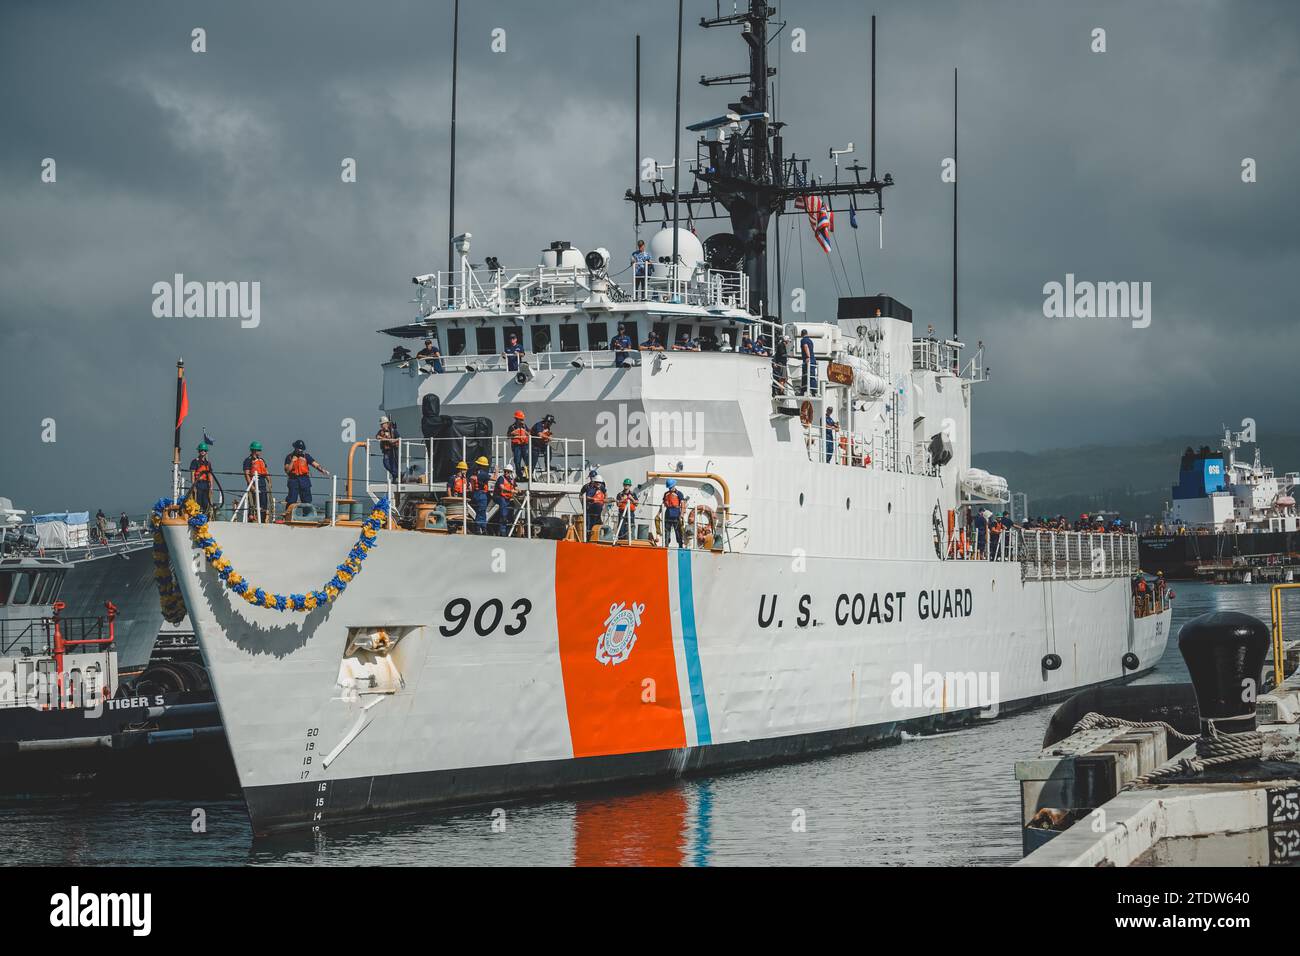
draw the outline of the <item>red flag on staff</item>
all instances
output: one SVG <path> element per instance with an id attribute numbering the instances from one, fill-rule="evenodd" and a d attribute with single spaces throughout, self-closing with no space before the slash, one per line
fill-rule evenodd
<path id="1" fill-rule="evenodd" d="M 188 413 L 189 409 L 187 387 L 183 377 L 180 381 L 180 392 L 178 406 L 178 416 L 175 428 L 179 429 Z"/>

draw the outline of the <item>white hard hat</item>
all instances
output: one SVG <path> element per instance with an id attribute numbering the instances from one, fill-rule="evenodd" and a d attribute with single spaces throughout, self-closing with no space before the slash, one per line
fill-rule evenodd
<path id="1" fill-rule="evenodd" d="M 506 464 L 503 469 L 504 472 L 509 472 L 513 473 L 515 468 L 510 464 Z"/>
<path id="2" fill-rule="evenodd" d="M 603 477 L 597 472 L 592 478 L 593 481 L 603 483 L 604 481 Z"/>
<path id="3" fill-rule="evenodd" d="M 381 424 L 384 423 L 388 423 L 390 420 L 387 415 L 381 415 L 380 420 Z"/>

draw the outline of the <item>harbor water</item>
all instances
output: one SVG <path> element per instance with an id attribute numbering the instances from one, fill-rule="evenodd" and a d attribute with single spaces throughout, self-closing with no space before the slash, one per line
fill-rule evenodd
<path id="1" fill-rule="evenodd" d="M 444 814 L 431 814 L 381 825 L 254 843 L 242 804 L 237 798 L 122 802 L 69 798 L 0 802 L 0 860 L 6 865 L 402 865 L 1006 865 L 1020 858 L 1019 797 L 1012 771 L 1014 760 L 1036 751 L 1053 708 L 1043 707 L 958 732 L 906 740 L 900 745 L 783 766 L 575 798 L 536 800 Z M 1177 583 L 1172 639 L 1159 667 L 1141 682 L 1182 682 L 1188 679 L 1175 642 L 1180 625 L 1194 616 L 1213 610 L 1238 610 L 1269 620 L 1268 586 Z"/>

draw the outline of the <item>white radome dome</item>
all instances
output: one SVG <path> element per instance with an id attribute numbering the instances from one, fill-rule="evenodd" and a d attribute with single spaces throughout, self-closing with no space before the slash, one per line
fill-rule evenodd
<path id="1" fill-rule="evenodd" d="M 678 228 L 678 256 L 682 266 L 682 278 L 690 277 L 704 260 L 704 248 L 698 237 L 686 229 Z M 656 264 L 655 275 L 667 275 L 667 266 L 660 262 L 661 258 L 671 259 L 673 252 L 673 228 L 663 228 L 653 236 L 648 245 L 648 249 Z"/>

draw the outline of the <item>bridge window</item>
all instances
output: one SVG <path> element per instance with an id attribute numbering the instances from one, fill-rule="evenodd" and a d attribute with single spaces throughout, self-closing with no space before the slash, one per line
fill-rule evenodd
<path id="1" fill-rule="evenodd" d="M 495 327 L 490 326 L 476 329 L 476 350 L 479 355 L 495 355 L 498 351 Z"/>
<path id="2" fill-rule="evenodd" d="M 576 324 L 566 323 L 561 325 L 559 329 L 560 341 L 560 352 L 576 352 L 581 350 L 580 339 L 580 332 L 579 328 Z"/>
<path id="3" fill-rule="evenodd" d="M 540 353 L 549 351 L 552 339 L 552 332 L 549 325 L 534 325 L 531 330 L 531 351 Z"/>
<path id="4" fill-rule="evenodd" d="M 34 581 L 34 574 L 23 572 L 16 573 L 16 580 L 11 603 L 16 604 L 27 604 L 30 598 Z"/>
<path id="5" fill-rule="evenodd" d="M 668 347 L 672 345 L 673 341 L 670 337 L 670 327 L 669 323 L 663 322 L 655 322 L 652 327 L 653 331 L 657 334 L 661 345 Z"/>
<path id="6" fill-rule="evenodd" d="M 631 340 L 635 348 L 640 342 L 637 323 L 633 320 L 624 319 L 620 322 L 624 327 L 624 332 Z"/>
<path id="7" fill-rule="evenodd" d="M 594 322 L 588 324 L 587 329 L 588 343 L 588 347 L 591 351 L 606 349 L 608 345 L 609 338 L 606 323 L 602 322 Z"/>
<path id="8" fill-rule="evenodd" d="M 503 347 L 508 344 L 510 335 L 513 334 L 517 337 L 517 341 L 523 346 L 526 341 L 522 327 L 518 326 L 507 326 L 504 328 L 503 341 Z"/>
<path id="9" fill-rule="evenodd" d="M 5 606 L 8 602 L 9 593 L 13 585 L 14 573 L 9 571 L 0 571 L 0 606 Z"/>
<path id="10" fill-rule="evenodd" d="M 465 354 L 467 341 L 466 332 L 464 329 L 452 328 L 446 331 L 447 350 L 446 354 L 449 356 L 457 356 Z"/>
<path id="11" fill-rule="evenodd" d="M 717 330 L 710 326 L 701 326 L 699 336 L 699 345 L 702 351 L 718 351 L 720 347 Z"/>

